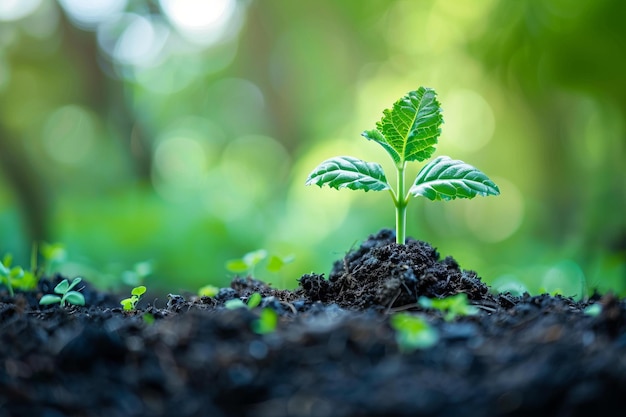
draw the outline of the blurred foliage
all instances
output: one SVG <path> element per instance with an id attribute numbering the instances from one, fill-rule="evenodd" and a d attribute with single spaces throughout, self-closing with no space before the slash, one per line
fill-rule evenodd
<path id="1" fill-rule="evenodd" d="M 624 176 L 626 95 L 623 16 L 626 4 L 616 0 L 530 0 L 514 2 L 491 0 L 350 1 L 124 0 L 25 0 L 0 3 L 0 253 L 11 252 L 25 265 L 33 241 L 63 242 L 69 258 L 59 269 L 70 275 L 81 274 L 105 288 L 116 288 L 144 262 L 152 266 L 146 284 L 164 291 L 196 290 L 207 284 L 225 285 L 231 276 L 224 263 L 260 247 L 280 256 L 294 254 L 296 259 L 277 274 L 261 276 L 279 287 L 293 287 L 303 272 L 327 272 L 333 262 L 368 235 L 394 225 L 386 194 L 363 199 L 363 194 L 304 188 L 304 178 L 318 161 L 336 154 L 350 154 L 368 160 L 376 160 L 377 144 L 364 144 L 360 137 L 398 97 L 422 84 L 437 89 L 446 119 L 438 152 L 474 162 L 500 186 L 503 195 L 495 199 L 414 204 L 408 212 L 408 234 L 429 242 L 495 286 L 521 285 L 533 292 L 543 289 L 581 296 L 585 287 L 626 292 L 626 181 Z"/>

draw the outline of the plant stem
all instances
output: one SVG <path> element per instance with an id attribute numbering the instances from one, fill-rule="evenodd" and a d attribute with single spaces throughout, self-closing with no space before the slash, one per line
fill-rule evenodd
<path id="1" fill-rule="evenodd" d="M 395 202 L 396 210 L 396 243 L 401 244 L 405 244 L 406 236 L 406 208 L 408 201 L 405 190 L 405 163 L 403 163 L 397 167 L 397 197 Z"/>

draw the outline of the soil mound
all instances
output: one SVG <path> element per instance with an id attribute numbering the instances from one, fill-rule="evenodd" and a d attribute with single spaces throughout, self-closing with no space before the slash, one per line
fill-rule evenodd
<path id="1" fill-rule="evenodd" d="M 361 310 L 366 309 L 388 309 L 415 304 L 420 296 L 441 298 L 465 292 L 472 301 L 495 301 L 488 288 L 473 271 L 461 270 L 457 262 L 449 256 L 441 260 L 438 251 L 427 243 L 409 238 L 404 246 L 396 244 L 394 232 L 385 228 L 377 234 L 370 236 L 358 249 L 350 251 L 342 260 L 335 262 L 327 282 L 322 275 L 305 275 L 300 280 L 301 292 L 311 300 L 336 303 L 342 307 Z"/>

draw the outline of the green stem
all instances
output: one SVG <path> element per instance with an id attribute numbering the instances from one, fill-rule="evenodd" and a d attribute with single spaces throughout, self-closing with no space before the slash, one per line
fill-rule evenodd
<path id="1" fill-rule="evenodd" d="M 396 210 L 396 242 L 399 244 L 405 244 L 406 236 L 406 208 L 408 201 L 405 189 L 405 166 L 404 162 L 401 166 L 397 166 L 397 197 L 395 202 Z"/>

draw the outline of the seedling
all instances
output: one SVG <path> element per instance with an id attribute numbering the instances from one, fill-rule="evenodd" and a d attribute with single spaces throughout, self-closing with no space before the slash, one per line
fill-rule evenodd
<path id="1" fill-rule="evenodd" d="M 148 260 L 134 264 L 131 270 L 127 270 L 122 273 L 122 281 L 127 285 L 137 287 L 144 283 L 145 279 L 153 273 L 154 267 L 152 261 Z"/>
<path id="2" fill-rule="evenodd" d="M 10 254 L 6 254 L 3 259 L 0 263 L 0 283 L 2 283 L 6 286 L 10 296 L 14 297 L 13 281 L 20 278 L 24 275 L 24 270 L 20 267 L 15 267 L 11 268 L 12 257 Z"/>
<path id="3" fill-rule="evenodd" d="M 419 297 L 418 304 L 424 308 L 430 308 L 438 310 L 444 313 L 444 320 L 451 321 L 460 316 L 474 315 L 478 313 L 478 309 L 468 302 L 467 294 L 463 293 L 460 293 L 455 295 L 439 299 L 435 298 Z"/>
<path id="4" fill-rule="evenodd" d="M 40 248 L 40 252 L 44 260 L 45 269 L 46 275 L 50 275 L 54 266 L 63 263 L 67 258 L 67 252 L 64 245 L 59 243 L 54 243 L 52 244 L 43 242 Z"/>
<path id="5" fill-rule="evenodd" d="M 128 311 L 135 310 L 137 304 L 141 297 L 147 290 L 145 286 L 139 286 L 131 289 L 131 297 L 121 300 L 120 303 L 123 307 L 123 311 Z"/>
<path id="6" fill-rule="evenodd" d="M 201 297 L 205 296 L 206 297 L 215 297 L 219 292 L 219 288 L 215 286 L 211 285 L 207 285 L 202 287 L 198 290 L 198 295 Z"/>
<path id="7" fill-rule="evenodd" d="M 252 329 L 255 333 L 260 334 L 266 334 L 274 332 L 276 328 L 278 321 L 278 315 L 273 309 L 269 308 L 264 308 L 261 312 L 259 318 L 254 320 L 251 324 Z"/>
<path id="8" fill-rule="evenodd" d="M 599 303 L 595 303 L 588 306 L 584 309 L 584 314 L 592 317 L 596 317 L 600 315 L 602 311 L 602 307 Z"/>
<path id="9" fill-rule="evenodd" d="M 380 164 L 367 162 L 350 156 L 333 157 L 324 161 L 309 174 L 305 184 L 322 186 L 327 185 L 335 189 L 348 188 L 353 190 L 376 191 L 389 190 L 395 207 L 396 215 L 396 242 L 404 245 L 406 236 L 406 209 L 410 196 L 423 196 L 430 200 L 451 200 L 457 198 L 472 198 L 478 196 L 499 195 L 499 188 L 486 175 L 474 167 L 459 160 L 454 160 L 446 156 L 440 156 L 427 164 L 420 170 L 412 186 L 407 190 L 405 171 L 407 163 L 413 161 L 424 161 L 433 155 L 441 131 L 440 127 L 443 122 L 442 111 L 433 89 L 421 87 L 417 90 L 410 92 L 395 103 L 391 109 L 384 110 L 382 119 L 377 123 L 375 129 L 364 131 L 361 136 L 379 143 L 392 158 L 397 173 L 397 186 L 395 190 L 390 185 Z"/>
<path id="10" fill-rule="evenodd" d="M 248 299 L 247 303 L 244 303 L 241 299 L 237 298 L 232 299 L 225 302 L 224 306 L 228 309 L 233 310 L 239 308 L 246 308 L 251 310 L 259 306 L 262 300 L 262 297 L 260 293 L 253 293 Z"/>
<path id="11" fill-rule="evenodd" d="M 251 327 L 254 332 L 258 334 L 265 334 L 273 332 L 277 326 L 278 318 L 278 314 L 272 309 L 267 307 L 262 309 L 259 318 L 251 322 Z M 259 306 L 262 300 L 261 293 L 255 292 L 249 296 L 247 303 L 244 303 L 241 299 L 237 298 L 226 301 L 224 305 L 226 309 L 233 310 L 243 308 L 250 310 L 252 310 Z"/>
<path id="12" fill-rule="evenodd" d="M 417 349 L 426 349 L 435 345 L 439 338 L 437 331 L 433 328 L 421 317 L 405 313 L 399 313 L 392 316 L 390 320 L 390 324 L 396 330 L 396 340 L 401 351 L 407 352 L 411 352 Z"/>
<path id="13" fill-rule="evenodd" d="M 292 255 L 283 257 L 273 254 L 269 255 L 267 250 L 263 249 L 256 250 L 246 253 L 242 258 L 230 260 L 226 264 L 226 268 L 230 271 L 236 273 L 245 273 L 249 276 L 254 276 L 255 269 L 259 264 L 265 260 L 267 260 L 266 269 L 271 272 L 278 272 L 287 264 L 293 261 L 294 257 Z"/>
<path id="14" fill-rule="evenodd" d="M 59 295 L 48 294 L 44 295 L 40 300 L 39 304 L 43 305 L 47 305 L 56 303 L 60 303 L 61 306 L 65 306 L 68 304 L 78 305 L 82 306 L 85 305 L 84 295 L 77 291 L 72 290 L 82 279 L 79 277 L 75 277 L 71 283 L 66 279 L 57 284 L 53 291 Z"/>
<path id="15" fill-rule="evenodd" d="M 256 266 L 267 257 L 268 254 L 266 250 L 262 249 L 246 253 L 242 258 L 238 259 L 234 259 L 227 262 L 226 267 L 229 271 L 236 273 L 246 273 L 250 276 L 254 276 L 254 271 Z"/>

